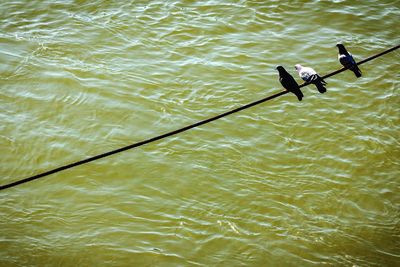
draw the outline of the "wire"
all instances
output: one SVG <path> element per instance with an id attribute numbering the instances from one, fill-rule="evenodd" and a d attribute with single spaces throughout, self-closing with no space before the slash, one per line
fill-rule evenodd
<path id="1" fill-rule="evenodd" d="M 239 107 L 215 116 L 195 123 L 173 131 L 168 132 L 164 134 L 151 138 L 132 144 L 107 152 L 94 156 L 78 161 L 44 172 L 40 173 L 36 175 L 0 186 L 0 191 L 9 188 L 35 180 L 55 173 L 81 165 L 103 158 L 125 151 L 131 149 L 145 145 L 189 130 L 211 122 L 232 114 L 249 108 L 254 106 L 276 98 L 280 96 L 284 95 L 288 93 L 288 91 L 282 91 L 275 94 Z M 359 65 L 363 64 L 376 58 L 400 48 L 400 44 L 382 52 L 369 57 L 357 63 Z M 321 77 L 324 79 L 333 76 L 346 70 L 346 68 L 342 68 L 340 69 L 325 75 Z M 306 82 L 302 84 L 299 87 L 303 87 L 311 84 Z"/>

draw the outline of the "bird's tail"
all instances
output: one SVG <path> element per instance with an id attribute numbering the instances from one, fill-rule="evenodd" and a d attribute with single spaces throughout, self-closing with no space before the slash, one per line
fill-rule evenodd
<path id="1" fill-rule="evenodd" d="M 327 90 L 323 83 L 320 81 L 318 82 L 315 83 L 315 84 L 317 88 L 320 93 L 325 93 Z"/>
<path id="2" fill-rule="evenodd" d="M 320 93 L 325 93 L 327 90 L 325 86 L 327 83 L 317 74 L 315 74 L 310 77 L 309 82 L 314 83 Z"/>
<path id="3" fill-rule="evenodd" d="M 361 77 L 362 76 L 362 72 L 361 71 L 356 64 L 353 68 L 350 69 L 353 71 L 357 78 Z"/>
<path id="4" fill-rule="evenodd" d="M 295 94 L 297 97 L 300 102 L 304 96 L 301 90 L 299 89 Z"/>

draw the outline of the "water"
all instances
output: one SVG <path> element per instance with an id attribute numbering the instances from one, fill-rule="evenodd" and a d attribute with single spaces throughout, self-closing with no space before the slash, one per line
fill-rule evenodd
<path id="1" fill-rule="evenodd" d="M 399 222 L 400 217 L 399 176 L 400 139 L 399 50 L 360 66 L 365 76 L 357 80 L 350 71 L 328 78 L 328 93 L 321 95 L 312 87 L 303 88 L 305 99 L 300 103 L 290 94 L 171 138 L 69 170 L 0 192 L 0 266 L 356 266 L 398 266 L 400 261 Z M 34 174 L 152 137 L 223 112 L 280 91 L 275 65 L 284 65 L 293 75 L 295 63 L 311 66 L 323 75 L 339 68 L 335 43 L 341 40 L 359 60 L 398 44 L 400 5 L 398 1 L 235 1 L 132 1 L 118 2 L 93 0 L 89 1 L 3 1 L 0 5 L 1 148 L 0 183 L 5 184 Z"/>

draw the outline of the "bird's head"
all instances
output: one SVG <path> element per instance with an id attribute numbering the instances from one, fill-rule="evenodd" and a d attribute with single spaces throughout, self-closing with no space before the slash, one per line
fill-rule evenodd
<path id="1" fill-rule="evenodd" d="M 336 45 L 338 48 L 340 54 L 347 54 L 347 50 L 346 49 L 342 43 L 337 43 Z"/>
<path id="2" fill-rule="evenodd" d="M 298 64 L 297 64 L 294 66 L 295 70 L 299 72 L 302 68 L 302 65 Z"/>
<path id="3" fill-rule="evenodd" d="M 285 70 L 284 67 L 279 65 L 280 66 L 276 66 L 276 70 L 281 71 Z"/>

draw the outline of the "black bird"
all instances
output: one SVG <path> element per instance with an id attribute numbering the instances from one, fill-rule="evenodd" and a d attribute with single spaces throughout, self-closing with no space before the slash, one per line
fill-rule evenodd
<path id="1" fill-rule="evenodd" d="M 301 101 L 304 95 L 303 94 L 298 84 L 295 80 L 292 75 L 291 75 L 281 66 L 277 66 L 276 68 L 279 72 L 279 80 L 282 85 L 286 90 L 291 92 L 296 95 L 299 101 Z"/>
<path id="2" fill-rule="evenodd" d="M 353 71 L 357 78 L 361 77 L 362 76 L 362 72 L 361 71 L 358 67 L 351 53 L 349 53 L 346 49 L 343 44 L 339 43 L 335 46 L 337 46 L 339 50 L 338 57 L 339 61 L 344 67 Z"/>
<path id="3" fill-rule="evenodd" d="M 296 64 L 295 67 L 296 71 L 298 72 L 300 77 L 305 81 L 314 84 L 317 88 L 320 93 L 324 93 L 327 91 L 325 85 L 327 84 L 312 67 L 305 67 L 299 64 Z"/>

